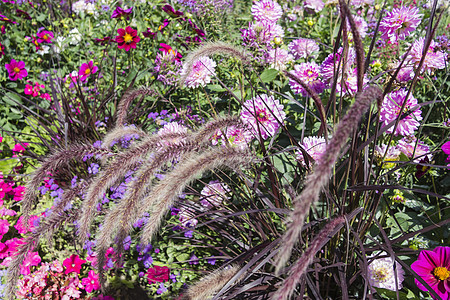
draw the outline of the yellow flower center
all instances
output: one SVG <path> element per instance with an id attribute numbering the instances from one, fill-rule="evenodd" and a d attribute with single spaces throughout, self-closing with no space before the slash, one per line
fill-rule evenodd
<path id="1" fill-rule="evenodd" d="M 168 53 L 174 55 L 172 56 L 176 56 L 176 52 L 171 49 L 170 50 L 169 48 Z"/>
<path id="2" fill-rule="evenodd" d="M 130 34 L 126 33 L 124 37 L 124 41 L 127 43 L 128 43 L 132 42 L 133 38 Z"/>
<path id="3" fill-rule="evenodd" d="M 433 270 L 433 274 L 438 280 L 442 280 L 443 281 L 449 278 L 450 276 L 450 271 L 446 269 L 448 268 L 442 267 L 438 267 Z"/>
<path id="4" fill-rule="evenodd" d="M 88 67 L 85 71 L 86 76 L 88 73 L 89 75 L 91 71 Z"/>
<path id="5" fill-rule="evenodd" d="M 383 267 L 376 270 L 375 274 L 375 278 L 379 281 L 383 282 L 385 281 L 388 274 L 388 271 L 384 268 Z"/>
<path id="6" fill-rule="evenodd" d="M 44 36 L 44 40 L 47 40 L 49 38 L 47 34 L 45 35 Z"/>
<path id="7" fill-rule="evenodd" d="M 19 73 L 20 72 L 20 68 L 16 67 L 15 66 L 14 71 L 15 73 Z"/>

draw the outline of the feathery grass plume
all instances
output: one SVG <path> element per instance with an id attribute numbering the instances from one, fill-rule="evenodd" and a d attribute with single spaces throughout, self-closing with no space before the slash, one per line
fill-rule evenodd
<path id="1" fill-rule="evenodd" d="M 145 138 L 149 136 L 146 132 L 140 129 L 133 126 L 125 126 L 123 127 L 117 127 L 112 130 L 103 137 L 102 142 L 103 147 L 108 149 L 111 148 L 111 144 L 116 140 L 118 140 L 128 135 L 138 135 L 141 139 Z"/>
<path id="2" fill-rule="evenodd" d="M 326 150 L 322 156 L 317 162 L 313 172 L 307 177 L 304 189 L 300 195 L 294 199 L 294 210 L 291 214 L 292 221 L 283 237 L 283 241 L 278 255 L 276 259 L 276 274 L 279 274 L 280 270 L 286 263 L 291 255 L 292 249 L 297 241 L 302 229 L 305 219 L 309 212 L 311 205 L 316 202 L 324 185 L 329 181 L 330 174 L 339 154 L 340 150 L 347 140 L 352 131 L 355 129 L 364 113 L 368 108 L 373 100 L 379 99 L 382 95 L 382 91 L 379 87 L 373 86 L 369 86 L 366 90 L 357 94 L 355 103 L 351 107 L 347 113 L 338 124 L 335 132 L 332 138 L 327 145 Z"/>
<path id="3" fill-rule="evenodd" d="M 130 105 L 135 98 L 139 96 L 143 96 L 144 97 L 150 95 L 157 97 L 161 96 L 154 90 L 148 87 L 142 87 L 137 89 L 126 92 L 125 94 L 120 101 L 117 108 L 117 114 L 116 127 L 123 126 L 124 126 L 128 113 L 128 109 Z"/>
<path id="4" fill-rule="evenodd" d="M 191 153 L 185 157 L 181 162 L 156 185 L 149 195 L 144 198 L 141 206 L 146 210 L 150 209 L 150 216 L 148 221 L 143 230 L 141 238 L 143 242 L 149 242 L 159 227 L 162 219 L 166 213 L 169 206 L 172 205 L 177 196 L 180 195 L 187 185 L 203 174 L 206 170 L 213 170 L 220 167 L 227 167 L 231 169 L 238 169 L 251 163 L 254 159 L 250 152 L 232 147 L 220 147 L 200 153 Z"/>
<path id="5" fill-rule="evenodd" d="M 324 137 L 326 140 L 328 136 L 327 133 L 326 116 L 325 109 L 319 96 L 313 89 L 302 80 L 295 75 L 287 71 L 284 71 L 284 74 L 289 78 L 296 82 L 304 88 L 314 101 L 314 102 L 318 109 L 320 114 L 321 126 L 322 129 L 324 133 Z"/>
<path id="6" fill-rule="evenodd" d="M 207 56 L 218 53 L 223 54 L 227 54 L 231 56 L 240 58 L 244 62 L 248 62 L 249 60 L 243 51 L 237 47 L 232 45 L 221 42 L 213 42 L 204 44 L 189 54 L 186 58 L 184 64 L 184 70 L 179 80 L 179 85 L 183 85 L 192 69 L 194 62 L 198 59 L 203 56 Z"/>
<path id="7" fill-rule="evenodd" d="M 23 224 L 28 224 L 29 217 L 35 201 L 38 189 L 44 178 L 48 176 L 48 172 L 53 172 L 75 160 L 81 160 L 86 154 L 101 155 L 109 155 L 113 154 L 109 150 L 93 147 L 92 145 L 80 144 L 72 144 L 66 149 L 62 149 L 47 157 L 39 168 L 37 168 L 26 185 L 26 190 L 22 201 L 22 208 L 24 219 Z"/>
<path id="8" fill-rule="evenodd" d="M 233 126 L 236 126 L 240 128 L 246 128 L 239 116 L 220 116 L 215 118 L 208 122 L 200 128 L 189 137 L 189 140 L 195 143 L 202 143 L 207 142 L 209 138 L 215 134 L 217 130 L 222 129 Z"/>
<path id="9" fill-rule="evenodd" d="M 357 76 L 357 87 L 358 93 L 362 91 L 364 76 L 365 71 L 364 64 L 365 59 L 364 56 L 364 49 L 360 35 L 353 17 L 345 1 L 343 0 L 339 0 L 340 8 L 341 12 L 344 16 L 342 21 L 345 22 L 345 18 L 347 18 L 349 22 L 351 28 L 354 44 L 356 54 Z"/>
<path id="10" fill-rule="evenodd" d="M 233 265 L 217 270 L 206 276 L 200 279 L 196 284 L 189 287 L 187 291 L 184 299 L 189 300 L 205 300 L 209 299 L 223 287 L 241 268 L 237 265 Z"/>
<path id="11" fill-rule="evenodd" d="M 290 298 L 292 294 L 295 290 L 301 278 L 306 271 L 307 268 L 311 263 L 315 255 L 328 241 L 332 236 L 333 231 L 337 232 L 335 227 L 341 228 L 345 220 L 343 216 L 336 218 L 328 223 L 319 233 L 311 243 L 307 250 L 304 253 L 294 264 L 290 270 L 288 276 L 284 281 L 283 284 L 271 298 L 273 300 L 285 300 Z M 303 295 L 300 295 L 301 298 Z"/>

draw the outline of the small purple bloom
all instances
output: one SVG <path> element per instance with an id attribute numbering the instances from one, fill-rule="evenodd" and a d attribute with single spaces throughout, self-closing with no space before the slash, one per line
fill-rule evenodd
<path id="1" fill-rule="evenodd" d="M 194 254 L 190 257 L 189 264 L 192 265 L 194 264 L 195 265 L 199 264 L 198 257 Z"/>
<path id="2" fill-rule="evenodd" d="M 88 168 L 88 172 L 89 174 L 93 174 L 94 175 L 98 173 L 99 169 L 99 165 L 95 163 L 91 163 L 91 164 Z"/>
<path id="3" fill-rule="evenodd" d="M 157 294 L 162 294 L 168 291 L 166 287 L 165 289 L 164 283 L 160 283 L 160 285 L 157 291 Z"/>
<path id="4" fill-rule="evenodd" d="M 186 231 L 184 234 L 185 237 L 188 238 L 192 238 L 193 236 L 193 231 L 189 230 L 190 231 Z"/>

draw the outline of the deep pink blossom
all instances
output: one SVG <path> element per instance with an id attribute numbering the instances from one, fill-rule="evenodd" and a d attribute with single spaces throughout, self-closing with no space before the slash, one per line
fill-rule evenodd
<path id="1" fill-rule="evenodd" d="M 117 36 L 116 37 L 116 41 L 118 44 L 118 48 L 121 49 L 125 49 L 125 51 L 129 51 L 132 47 L 134 49 L 136 48 L 136 44 L 140 41 L 140 37 L 138 36 L 137 35 L 137 30 L 133 29 L 129 26 L 128 25 L 125 29 L 121 28 L 120 27 L 117 31 L 119 35 Z"/>
<path id="2" fill-rule="evenodd" d="M 0 179 L 0 199 L 3 199 L 7 193 L 11 192 L 13 189 L 10 184 Z"/>
<path id="3" fill-rule="evenodd" d="M 447 160 L 447 162 L 450 162 L 450 141 L 449 141 L 445 143 L 444 143 L 441 148 L 444 153 L 448 155 Z M 450 167 L 450 164 L 447 165 Z"/>
<path id="4" fill-rule="evenodd" d="M 17 186 L 14 190 L 14 195 L 13 200 L 16 201 L 21 201 L 23 198 L 26 188 L 25 186 Z"/>
<path id="5" fill-rule="evenodd" d="M 81 269 L 82 264 L 86 263 L 86 260 L 84 260 L 80 259 L 78 255 L 72 254 L 71 256 L 63 261 L 63 266 L 66 268 L 65 273 L 65 274 L 69 274 L 73 272 L 79 274 Z"/>
<path id="6" fill-rule="evenodd" d="M 87 80 L 87 79 L 91 74 L 95 74 L 97 72 L 98 68 L 97 66 L 94 66 L 94 64 L 92 60 L 87 63 L 84 63 L 82 64 L 78 73 L 81 81 L 83 82 Z"/>
<path id="7" fill-rule="evenodd" d="M 314 62 L 309 63 L 301 63 L 294 66 L 294 70 L 289 72 L 301 80 L 314 91 L 318 94 L 322 93 L 326 87 L 326 85 L 321 79 L 319 66 Z M 290 79 L 289 84 L 292 90 L 297 94 L 301 94 L 305 97 L 309 96 L 309 93 L 299 84 L 295 81 Z"/>
<path id="8" fill-rule="evenodd" d="M 26 143 L 18 143 L 17 145 L 16 143 L 12 149 L 13 152 L 19 153 L 23 153 L 25 151 L 25 147 L 26 147 L 30 144 Z"/>
<path id="9" fill-rule="evenodd" d="M 94 272 L 96 271 L 90 270 L 88 274 L 88 277 L 82 279 L 82 283 L 85 287 L 85 290 L 89 293 L 90 293 L 94 290 L 99 290 L 100 288 L 99 280 L 99 275 Z"/>
<path id="10" fill-rule="evenodd" d="M 37 42 L 40 43 L 52 43 L 52 39 L 54 38 L 54 34 L 50 31 L 42 31 L 38 33 L 37 34 Z"/>
<path id="11" fill-rule="evenodd" d="M 3 237 L 5 233 L 6 234 L 9 231 L 10 223 L 9 224 L 8 220 L 0 219 L 0 241 Z"/>
<path id="12" fill-rule="evenodd" d="M 6 68 L 9 74 L 9 79 L 13 81 L 19 80 L 22 79 L 28 75 L 28 71 L 25 68 L 25 63 L 22 61 L 17 61 L 13 59 L 12 58 L 9 64 L 5 64 L 5 68 Z"/>
<path id="13" fill-rule="evenodd" d="M 23 225 L 23 216 L 20 216 L 20 217 L 17 222 L 14 226 L 14 228 L 16 228 L 20 234 L 26 234 L 27 232 L 31 232 L 36 228 L 39 221 L 40 217 L 36 215 L 31 215 L 28 222 L 28 226 L 27 227 L 24 223 Z"/>
<path id="14" fill-rule="evenodd" d="M 415 30 L 420 23 L 423 15 L 419 14 L 418 8 L 414 7 L 409 7 L 403 6 L 399 8 L 394 8 L 392 12 L 387 12 L 386 16 L 382 18 L 379 29 L 382 34 L 381 37 L 386 40 L 390 40 L 393 44 L 399 40 L 404 40 L 409 34 Z"/>
<path id="15" fill-rule="evenodd" d="M 444 300 L 450 300 L 450 247 L 437 247 L 432 251 L 426 250 L 422 250 L 418 256 L 418 260 L 412 263 L 411 267 L 425 282 L 429 284 L 432 289 Z M 427 291 L 429 290 L 416 279 L 415 280 L 417 285 L 422 291 Z"/>
<path id="16" fill-rule="evenodd" d="M 262 0 L 254 3 L 251 8 L 251 13 L 255 20 L 260 21 L 277 22 L 281 17 L 283 12 L 282 8 L 276 1 L 268 0 Z"/>
<path id="17" fill-rule="evenodd" d="M 132 13 L 133 7 L 132 7 L 128 9 L 122 9 L 119 5 L 113 12 L 111 18 L 125 18 L 125 16 L 128 21 L 129 19 L 129 15 Z"/>
<path id="18" fill-rule="evenodd" d="M 149 284 L 155 283 L 158 282 L 165 282 L 169 280 L 169 275 L 170 271 L 168 267 L 166 266 L 161 267 L 156 265 L 153 267 L 148 269 L 147 273 L 146 273 L 148 280 Z"/>
<path id="19" fill-rule="evenodd" d="M 38 253 L 39 252 L 29 252 L 27 256 L 23 262 L 21 266 L 21 274 L 24 275 L 28 275 L 31 273 L 30 268 L 32 266 L 36 266 L 41 262 L 41 258 Z"/>

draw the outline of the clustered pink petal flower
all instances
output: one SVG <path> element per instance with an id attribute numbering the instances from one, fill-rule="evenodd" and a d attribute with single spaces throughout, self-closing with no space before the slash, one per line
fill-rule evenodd
<path id="1" fill-rule="evenodd" d="M 309 63 L 301 63 L 294 66 L 294 70 L 289 72 L 294 75 L 301 80 L 307 85 L 314 91 L 319 94 L 323 92 L 327 85 L 321 80 L 320 75 L 320 67 L 314 62 Z M 295 81 L 289 78 L 289 84 L 294 93 L 299 94 L 301 93 L 305 98 L 310 94 L 299 84 Z"/>
<path id="2" fill-rule="evenodd" d="M 308 155 L 312 157 L 315 162 L 317 162 L 321 157 L 326 150 L 326 142 L 324 138 L 322 137 L 312 136 L 310 137 L 305 137 L 302 142 L 301 145 L 305 150 L 308 154 Z M 301 163 L 304 166 L 306 166 L 306 161 L 301 151 L 297 151 L 297 158 Z M 310 160 L 309 164 L 313 163 Z"/>
<path id="3" fill-rule="evenodd" d="M 99 290 L 100 288 L 99 280 L 99 275 L 94 272 L 96 271 L 90 270 L 87 278 L 83 278 L 82 281 L 83 286 L 84 284 L 85 290 L 89 293 L 90 293 L 95 290 Z"/>
<path id="4" fill-rule="evenodd" d="M 201 194 L 203 196 L 200 201 L 203 206 L 207 208 L 211 208 L 214 206 L 218 206 L 225 200 L 230 198 L 225 194 L 231 191 L 229 187 L 224 183 L 222 183 L 217 180 L 211 181 L 202 189 Z"/>
<path id="5" fill-rule="evenodd" d="M 25 151 L 25 147 L 26 147 L 30 144 L 26 143 L 18 143 L 17 145 L 16 143 L 12 149 L 13 152 L 18 153 L 23 153 Z"/>
<path id="6" fill-rule="evenodd" d="M 431 162 L 432 157 L 429 146 L 422 141 L 413 136 L 403 138 L 399 141 L 397 146 L 399 150 L 409 158 L 414 160 L 414 162 L 419 162 L 426 158 Z"/>
<path id="7" fill-rule="evenodd" d="M 387 289 L 395 291 L 402 289 L 402 283 L 404 280 L 404 271 L 400 264 L 396 262 L 390 257 L 386 257 L 384 258 L 374 259 L 369 263 L 367 272 L 369 282 L 372 287 L 375 287 Z"/>
<path id="8" fill-rule="evenodd" d="M 121 28 L 120 27 L 117 31 L 119 35 L 117 36 L 116 37 L 116 41 L 118 44 L 118 48 L 121 49 L 125 49 L 125 51 L 129 51 L 131 48 L 135 49 L 137 44 L 140 40 L 140 38 L 137 34 L 137 30 L 132 29 L 129 25 L 125 29 Z"/>
<path id="9" fill-rule="evenodd" d="M 31 84 L 26 84 L 24 91 L 24 92 L 26 95 L 30 95 L 33 97 L 44 96 L 42 95 L 41 95 L 40 91 L 45 88 L 45 85 L 41 84 L 37 82 L 34 83 L 34 87 L 31 83 L 33 82 L 29 81 L 27 81 Z"/>
<path id="10" fill-rule="evenodd" d="M 215 71 L 216 63 L 208 57 L 204 56 L 201 57 L 193 63 L 192 69 L 185 81 L 185 85 L 189 88 L 196 88 L 200 86 L 206 86 L 211 80 L 211 76 L 215 76 Z M 187 72 L 186 69 L 183 69 L 183 74 Z"/>
<path id="11" fill-rule="evenodd" d="M 336 53 L 331 53 L 322 63 L 320 67 L 320 72 L 323 77 L 326 81 L 331 82 L 334 78 L 336 74 L 338 74 L 337 78 L 339 82 L 343 69 L 344 69 L 344 74 L 346 75 L 354 69 L 350 66 L 355 62 L 356 56 L 354 49 L 350 48 L 346 56 L 343 53 L 343 48 L 339 48 Z"/>
<path id="12" fill-rule="evenodd" d="M 27 70 L 25 68 L 25 63 L 22 61 L 17 61 L 13 59 L 11 59 L 10 63 L 5 64 L 5 68 L 6 68 L 9 74 L 9 79 L 13 81 L 19 80 L 25 78 L 28 74 Z"/>
<path id="13" fill-rule="evenodd" d="M 20 216 L 20 217 L 17 222 L 14 226 L 14 228 L 16 228 L 20 234 L 26 234 L 27 232 L 31 232 L 36 228 L 38 223 L 40 219 L 40 217 L 36 215 L 31 215 L 28 222 L 28 226 L 27 227 L 24 223 L 23 225 L 23 216 Z"/>
<path id="14" fill-rule="evenodd" d="M 430 75 L 436 69 L 445 69 L 446 63 L 447 53 L 442 51 L 438 50 L 438 44 L 432 40 L 425 56 L 424 62 L 422 67 L 421 72 L 426 72 Z M 417 69 L 423 54 L 425 39 L 426 38 L 422 37 L 417 40 L 415 40 L 407 58 L 407 61 L 411 62 L 414 66 Z"/>
<path id="15" fill-rule="evenodd" d="M 81 82 L 84 82 L 91 74 L 95 74 L 97 72 L 98 68 L 97 66 L 94 66 L 94 64 L 92 60 L 87 63 L 83 63 L 80 68 L 78 74 Z"/>
<path id="16" fill-rule="evenodd" d="M 450 141 L 449 141 L 445 143 L 444 143 L 441 148 L 444 153 L 448 155 L 447 160 L 447 162 L 450 162 Z M 450 166 L 450 164 L 447 165 Z"/>
<path id="17" fill-rule="evenodd" d="M 305 58 L 305 59 L 311 56 L 315 53 L 319 52 L 319 47 L 317 43 L 313 40 L 304 38 L 300 38 L 293 41 L 288 45 L 289 50 L 294 57 L 296 59 Z"/>
<path id="18" fill-rule="evenodd" d="M 5 233 L 6 234 L 9 230 L 10 224 L 8 220 L 0 219 L 0 241 L 3 237 Z"/>
<path id="19" fill-rule="evenodd" d="M 405 100 L 407 93 L 408 92 L 404 89 L 392 92 L 386 95 L 383 100 L 382 106 L 380 112 L 380 120 L 383 124 L 383 126 L 387 126 L 391 122 L 402 116 L 404 113 L 417 105 L 417 100 L 411 94 L 406 101 L 403 112 L 400 110 Z M 417 129 L 420 124 L 419 121 L 422 120 L 421 111 L 420 109 L 416 109 L 415 111 L 407 116 L 400 120 L 394 134 L 406 136 L 413 135 L 415 130 Z M 387 133 L 393 133 L 393 126 L 387 130 Z"/>
<path id="20" fill-rule="evenodd" d="M 77 274 L 79 274 L 81 270 L 82 264 L 86 263 L 86 260 L 84 260 L 80 259 L 78 255 L 72 254 L 71 256 L 63 261 L 63 266 L 66 268 L 65 273 L 65 274 L 69 274 L 73 272 L 74 272 Z"/>
<path id="21" fill-rule="evenodd" d="M 305 8 L 309 9 L 317 13 L 318 12 L 319 12 L 324 8 L 325 4 L 322 0 L 305 0 L 304 4 Z"/>
<path id="22" fill-rule="evenodd" d="M 345 93 L 355 94 L 357 91 L 357 70 L 355 67 L 351 72 L 347 73 L 347 79 L 346 77 L 343 83 L 342 80 L 338 80 L 337 86 L 336 88 L 338 93 L 347 94 Z M 364 74 L 363 79 L 363 90 L 365 86 L 369 81 L 367 77 L 367 74 Z"/>
<path id="23" fill-rule="evenodd" d="M 242 29 L 243 44 L 246 46 L 259 48 L 263 46 L 268 46 L 274 43 L 275 38 L 284 38 L 284 32 L 283 28 L 279 25 L 275 23 L 266 21 L 256 21 L 249 23 L 248 29 Z"/>
<path id="24" fill-rule="evenodd" d="M 31 272 L 30 267 L 32 266 L 36 266 L 41 262 L 41 258 L 38 253 L 39 252 L 29 252 L 27 256 L 23 262 L 20 269 L 22 270 L 20 271 L 22 275 L 29 275 Z"/>
<path id="25" fill-rule="evenodd" d="M 356 28 L 361 38 L 362 39 L 364 39 L 366 37 L 368 29 L 368 25 L 366 21 L 362 17 L 355 15 L 353 18 L 355 22 Z M 353 36 L 352 36 L 350 24 L 348 20 L 346 21 L 347 31 L 348 32 L 350 39 L 348 40 L 353 41 Z"/>
<path id="26" fill-rule="evenodd" d="M 286 116 L 285 112 L 283 110 L 284 106 L 272 96 L 261 94 L 245 102 L 242 109 L 241 118 L 246 125 L 247 123 L 255 137 L 265 139 L 274 135 L 283 123 Z"/>
<path id="27" fill-rule="evenodd" d="M 450 300 L 450 247 L 445 247 L 438 247 L 431 251 L 429 250 L 422 250 L 419 255 L 417 261 L 413 262 L 410 268 L 419 275 L 443 300 Z M 421 291 L 428 291 L 428 289 L 415 278 L 415 282 Z"/>
<path id="28" fill-rule="evenodd" d="M 286 69 L 288 64 L 293 60 L 293 58 L 291 54 L 289 54 L 287 50 L 281 48 L 277 48 L 275 49 L 270 49 L 267 54 L 266 60 L 269 65 L 270 63 L 270 67 L 277 70 L 281 71 Z"/>
<path id="29" fill-rule="evenodd" d="M 276 1 L 268 0 L 261 0 L 261 1 L 254 3 L 251 8 L 251 13 L 255 20 L 260 21 L 266 21 L 275 23 L 276 22 L 281 18 L 283 12 L 281 7 Z"/>
<path id="30" fill-rule="evenodd" d="M 248 147 L 248 143 L 254 138 L 250 131 L 244 128 L 233 126 L 231 126 L 223 130 L 217 130 L 215 134 L 212 136 L 211 140 L 213 145 L 217 145 L 219 142 L 225 146 L 235 146 L 239 148 L 244 149 Z"/>
<path id="31" fill-rule="evenodd" d="M 379 29 L 382 34 L 381 37 L 386 40 L 390 40 L 392 44 L 399 40 L 403 40 L 415 30 L 420 23 L 423 15 L 419 13 L 418 7 L 409 7 L 403 6 L 399 8 L 394 8 L 392 12 L 387 12 L 386 16 L 382 18 Z"/>

